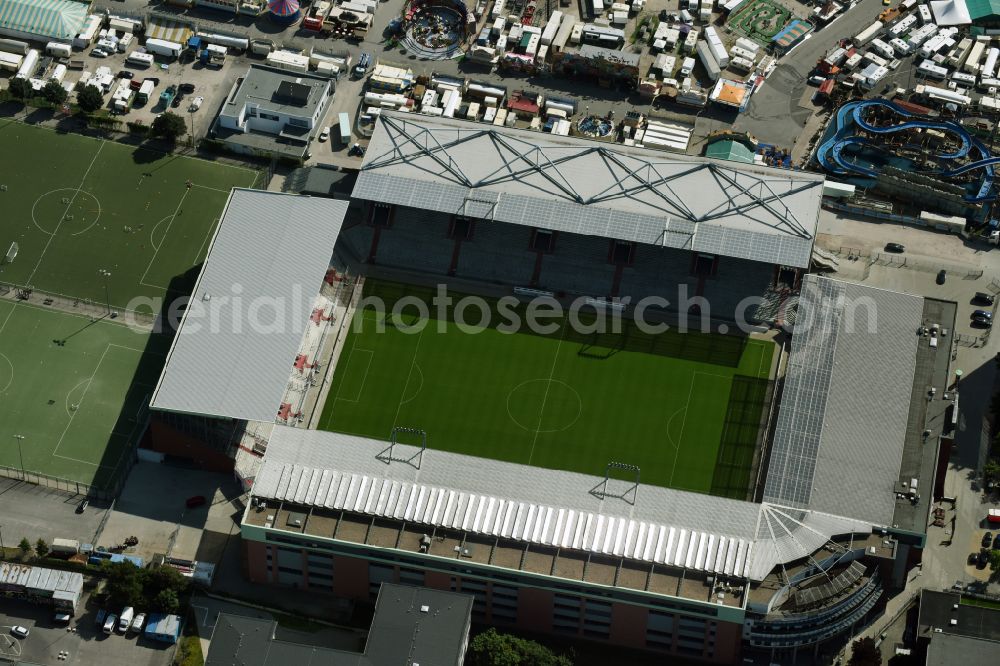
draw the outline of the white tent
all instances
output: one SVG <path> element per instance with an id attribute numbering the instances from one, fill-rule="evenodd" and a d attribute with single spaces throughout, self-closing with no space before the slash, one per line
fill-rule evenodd
<path id="1" fill-rule="evenodd" d="M 969 25 L 972 21 L 965 0 L 935 0 L 929 3 L 936 22 L 939 26 Z"/>

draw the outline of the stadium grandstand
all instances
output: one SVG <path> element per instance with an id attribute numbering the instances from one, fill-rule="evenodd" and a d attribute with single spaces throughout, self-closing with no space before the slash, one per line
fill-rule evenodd
<path id="1" fill-rule="evenodd" d="M 812 176 L 692 158 L 662 156 L 583 140 L 519 132 L 388 113 L 381 117 L 350 201 L 234 191 L 191 303 L 244 286 L 244 294 L 284 294 L 299 283 L 300 314 L 280 336 L 248 327 L 232 339 L 184 334 L 196 315 L 187 309 L 154 397 L 154 446 L 178 456 L 215 436 L 212 464 L 235 472 L 250 496 L 241 523 L 245 573 L 255 583 L 289 585 L 370 605 L 385 581 L 471 594 L 473 622 L 716 663 L 738 663 L 742 658 L 791 656 L 817 659 L 838 652 L 845 636 L 877 615 L 921 555 L 943 440 L 942 412 L 958 398 L 950 382 L 950 345 L 930 345 L 927 330 L 954 329 L 955 305 L 807 274 L 823 181 Z M 707 449 L 706 430 L 689 442 L 648 441 L 654 462 L 630 465 L 633 440 L 659 438 L 624 421 L 599 447 L 600 469 L 580 463 L 586 450 L 577 434 L 547 442 L 542 420 L 563 339 L 530 338 L 487 359 L 469 356 L 470 343 L 456 337 L 443 346 L 477 369 L 511 365 L 541 344 L 556 348 L 531 446 L 566 446 L 557 462 L 498 455 L 496 449 L 514 448 L 513 437 L 498 440 L 484 415 L 458 434 L 459 447 L 440 446 L 450 427 L 446 418 L 429 427 L 399 419 L 410 402 L 430 414 L 415 395 L 446 393 L 429 362 L 420 370 L 413 345 L 401 365 L 393 350 L 406 336 L 366 339 L 346 324 L 371 315 L 359 302 L 365 285 L 387 279 L 413 284 L 447 282 L 471 293 L 640 298 L 684 283 L 710 300 L 713 320 L 738 316 L 739 299 L 754 295 L 770 309 L 753 334 L 697 337 L 700 352 L 669 356 L 668 373 L 692 372 L 688 390 L 662 398 L 624 386 L 631 421 L 652 413 L 669 440 L 670 413 L 687 415 L 702 361 L 737 350 L 720 368 L 740 374 L 750 342 L 777 349 L 770 372 L 760 355 L 750 374 L 776 385 L 739 417 L 754 457 L 746 493 L 695 492 L 661 473 L 685 451 Z M 635 353 L 634 341 L 605 353 L 567 354 L 567 380 L 583 382 Z M 554 410 L 586 400 L 592 387 L 583 384 L 554 398 Z M 461 399 L 483 387 L 460 383 L 449 416 L 457 425 L 466 415 Z M 370 433 L 337 426 L 339 413 L 375 423 Z M 724 447 L 703 461 L 709 471 L 725 466 Z M 726 384 L 703 392 L 712 401 L 734 390 Z M 408 336 L 418 352 L 429 353 L 427 337 Z M 607 412 L 604 405 L 579 411 L 586 419 Z M 701 413 L 729 419 L 731 411 L 706 409 Z M 331 407 L 334 428 L 318 429 Z M 389 369 L 377 371 L 380 355 L 390 357 Z M 946 399 L 927 401 L 928 385 Z M 446 368 L 454 382 L 463 369 Z"/>
<path id="2" fill-rule="evenodd" d="M 713 318 L 734 319 L 738 303 L 747 295 L 769 299 L 793 289 L 809 265 L 824 180 L 815 174 L 761 168 L 679 155 L 662 156 L 645 150 L 425 116 L 387 113 L 380 117 L 351 198 L 366 205 L 365 218 L 346 225 L 340 240 L 344 256 L 373 268 L 401 269 L 435 277 L 450 276 L 486 283 L 502 283 L 599 298 L 662 296 L 676 303 L 678 287 L 711 303 Z"/>

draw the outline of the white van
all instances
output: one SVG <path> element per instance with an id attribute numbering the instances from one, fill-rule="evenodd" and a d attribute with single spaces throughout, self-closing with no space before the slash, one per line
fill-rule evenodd
<path id="1" fill-rule="evenodd" d="M 128 630 L 134 617 L 134 611 L 133 607 L 126 607 L 121 614 L 118 621 L 118 629 L 119 633 L 126 633 Z"/>
<path id="2" fill-rule="evenodd" d="M 106 618 L 103 627 L 103 632 L 106 634 L 112 634 L 117 624 L 117 616 L 113 614 L 109 614 Z"/>

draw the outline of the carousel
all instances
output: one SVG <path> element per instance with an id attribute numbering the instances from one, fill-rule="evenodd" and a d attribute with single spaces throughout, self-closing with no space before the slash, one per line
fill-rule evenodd
<path id="1" fill-rule="evenodd" d="M 448 59 L 461 54 L 460 49 L 469 29 L 469 19 L 475 19 L 468 11 L 464 3 L 454 0 L 412 0 L 406 6 L 400 28 L 402 34 L 401 45 L 414 55 L 429 59 Z"/>

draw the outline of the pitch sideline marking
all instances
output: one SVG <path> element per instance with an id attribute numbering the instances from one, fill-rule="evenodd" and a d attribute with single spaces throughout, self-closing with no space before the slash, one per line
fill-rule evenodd
<path id="1" fill-rule="evenodd" d="M 41 264 L 53 240 L 56 236 L 66 216 L 86 182 L 88 176 L 101 153 L 106 142 L 102 140 L 99 147 L 87 169 L 84 174 L 80 184 L 64 210 L 64 212 L 45 245 L 34 268 L 24 283 L 30 285 L 31 281 Z"/>
<path id="2" fill-rule="evenodd" d="M 110 466 L 90 461 L 83 460 L 59 454 L 58 451 L 75 418 L 76 414 L 83 405 L 84 400 L 94 379 L 99 371 L 109 349 L 113 346 L 119 347 L 121 345 L 113 345 L 108 343 L 95 369 L 90 378 L 82 396 L 77 404 L 77 410 L 73 412 L 51 455 L 57 457 L 101 468 L 106 468 Z M 109 435 L 114 433 L 112 431 Z"/>
<path id="3" fill-rule="evenodd" d="M 347 364 L 349 368 L 355 351 L 369 353 L 368 359 L 360 387 L 355 398 L 352 399 L 340 397 L 339 395 L 343 382 L 338 386 L 338 390 L 334 397 L 334 401 L 341 401 L 353 403 L 360 402 L 364 386 L 367 380 L 368 373 L 375 353 L 373 350 L 363 349 L 354 347 L 348 355 Z"/>
<path id="4" fill-rule="evenodd" d="M 537 442 L 538 437 L 541 432 L 541 427 L 547 400 L 553 381 L 555 369 L 559 358 L 559 353 L 565 336 L 566 326 L 566 322 L 563 320 L 561 333 L 553 359 L 543 398 L 539 412 L 538 425 L 535 431 L 527 464 L 530 465 Z"/>
<path id="5" fill-rule="evenodd" d="M 169 222 L 161 240 L 160 246 L 154 249 L 154 254 L 149 263 L 145 271 L 139 281 L 139 284 L 146 286 L 162 289 L 166 288 L 144 282 L 149 270 L 157 259 L 160 248 L 167 238 L 173 223 L 190 190 L 186 188 L 171 217 Z M 151 243 L 152 241 L 152 230 L 151 232 Z"/>

